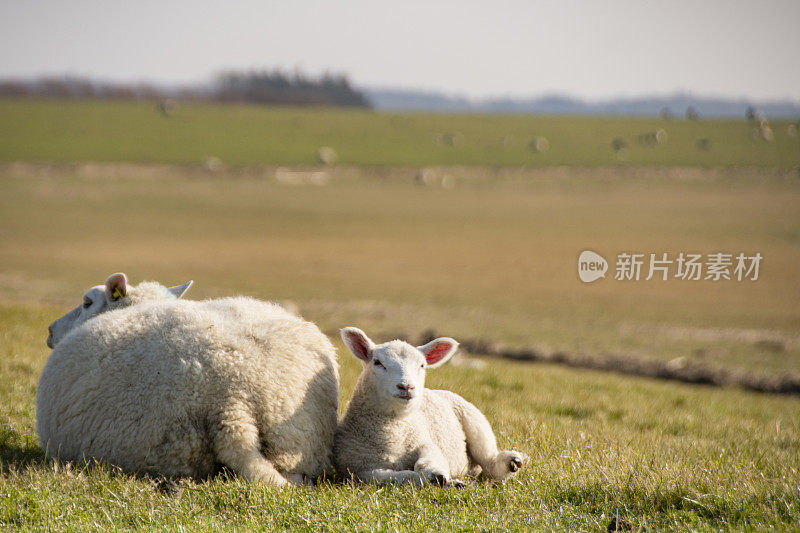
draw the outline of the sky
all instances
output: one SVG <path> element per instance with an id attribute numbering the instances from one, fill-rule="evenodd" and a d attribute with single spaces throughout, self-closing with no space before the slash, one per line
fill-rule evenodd
<path id="1" fill-rule="evenodd" d="M 121 82 L 197 83 L 210 80 L 214 74 L 227 69 L 278 68 L 314 75 L 329 71 L 346 74 L 357 87 L 419 89 L 475 98 L 496 97 L 530 97 L 556 93 L 594 100 L 626 96 L 665 95 L 681 91 L 698 95 L 800 102 L 800 0 L 725 1 L 645 0 L 536 1 L 532 0 L 401 0 L 275 1 L 139 0 L 0 0 L 0 78 L 67 74 Z"/>

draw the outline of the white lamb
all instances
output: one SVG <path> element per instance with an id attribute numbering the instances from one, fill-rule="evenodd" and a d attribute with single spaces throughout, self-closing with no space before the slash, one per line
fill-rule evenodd
<path id="1" fill-rule="evenodd" d="M 440 484 L 460 484 L 459 477 L 482 474 L 490 478 L 504 481 L 520 469 L 526 456 L 516 451 L 498 451 L 494 434 L 484 415 L 474 406 L 455 393 L 442 390 L 431 390 L 424 387 L 426 368 L 435 368 L 445 363 L 456 351 L 459 343 L 449 338 L 439 338 L 417 348 L 398 340 L 376 345 L 360 329 L 349 327 L 341 331 L 342 338 L 352 353 L 362 361 L 363 367 L 350 403 L 337 431 L 334 454 L 337 471 L 360 481 L 383 483 L 411 483 L 419 485 L 429 482 Z"/>
<path id="2" fill-rule="evenodd" d="M 49 454 L 69 461 L 99 460 L 131 471 L 173 476 L 207 477 L 223 465 L 248 479 L 279 485 L 318 478 L 331 468 L 331 455 L 337 420 L 338 376 L 335 349 L 315 325 L 283 311 L 279 306 L 246 298 L 230 298 L 200 302 L 170 299 L 149 301 L 102 313 L 78 325 L 64 336 L 53 335 L 54 349 L 42 373 L 37 394 L 37 430 L 42 448 Z"/>

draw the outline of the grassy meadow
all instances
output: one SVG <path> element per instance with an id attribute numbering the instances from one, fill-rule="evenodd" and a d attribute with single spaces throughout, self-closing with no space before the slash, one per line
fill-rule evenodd
<path id="1" fill-rule="evenodd" d="M 341 326 L 356 325 L 380 341 L 399 335 L 415 338 L 431 327 L 440 334 L 591 355 L 612 354 L 662 360 L 681 358 L 718 367 L 777 375 L 800 370 L 800 175 L 800 141 L 775 124 L 775 143 L 751 143 L 745 121 L 668 122 L 669 143 L 654 147 L 639 147 L 634 135 L 660 126 L 658 120 L 397 115 L 347 111 L 181 105 L 175 117 L 160 117 L 150 104 L 0 102 L 0 192 L 0 529 L 331 530 L 606 530 L 612 522 L 630 530 L 794 529 L 800 521 L 800 398 L 756 393 L 725 387 L 697 386 L 539 364 L 476 357 L 482 366 L 450 364 L 429 373 L 428 386 L 455 390 L 484 410 L 503 448 L 516 448 L 531 457 L 518 478 L 504 485 L 475 484 L 464 489 L 333 485 L 277 491 L 225 475 L 208 481 L 180 481 L 181 498 L 161 493 L 153 482 L 103 468 L 66 467 L 43 459 L 34 430 L 36 381 L 49 353 L 45 345 L 47 324 L 80 302 L 83 291 L 116 271 L 127 271 L 132 283 L 151 278 L 172 285 L 195 279 L 189 299 L 244 294 L 271 300 L 290 300 L 332 337 Z M 618 253 L 760 252 L 764 258 L 758 281 L 615 281 L 613 275 L 588 285 L 579 281 L 576 269 L 578 253 L 590 248 L 612 262 Z M 310 165 L 322 143 L 334 147 L 345 165 L 328 170 L 331 180 L 326 186 L 289 186 L 274 179 L 274 165 Z M 342 380 L 342 407 L 350 396 L 360 366 L 338 341 Z M 453 188 L 419 187 L 413 178 L 421 165 L 452 176 Z M 259 173 L 205 172 L 197 164 L 212 154 L 228 165 L 264 165 Z M 536 134 L 549 137 L 551 150 L 533 155 L 521 140 Z M 447 130 L 464 133 L 462 146 L 437 145 L 431 138 Z M 610 137 L 630 136 L 630 149 L 623 162 L 609 148 Z M 716 140 L 708 153 L 693 148 L 696 135 Z M 87 174 L 74 162 L 107 162 Z M 116 162 L 174 164 L 163 166 L 113 166 Z M 503 136 L 514 136 L 517 145 L 497 146 Z M 42 166 L 13 165 L 14 161 L 50 163 Z"/>
<path id="2" fill-rule="evenodd" d="M 595 166 L 613 165 L 770 166 L 794 167 L 800 164 L 800 137 L 787 134 L 788 121 L 773 121 L 774 141 L 752 140 L 753 125 L 743 120 L 702 119 L 696 122 L 681 119 L 489 115 L 401 114 L 351 110 L 184 104 L 169 118 L 158 113 L 152 102 L 65 102 L 0 99 L 0 161 L 115 161 L 196 164 L 211 156 L 231 165 L 288 164 L 315 164 L 318 147 L 329 146 L 337 152 L 341 164 L 378 166 L 437 165 L 540 166 L 564 165 Z M 664 129 L 668 137 L 664 144 L 653 146 L 639 144 L 638 135 Z M 532 138 L 543 136 L 550 142 L 548 151 L 534 154 L 527 148 Z M 610 149 L 612 141 L 619 137 L 628 145 L 622 156 Z M 708 150 L 697 149 L 701 138 L 709 141 Z"/>

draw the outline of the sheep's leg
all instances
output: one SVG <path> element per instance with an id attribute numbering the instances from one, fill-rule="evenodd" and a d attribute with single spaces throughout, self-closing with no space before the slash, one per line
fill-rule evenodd
<path id="1" fill-rule="evenodd" d="M 386 484 L 394 483 L 395 484 L 412 484 L 421 487 L 424 483 L 423 477 L 417 472 L 410 470 L 401 470 L 401 471 L 386 469 L 375 469 L 359 472 L 354 476 L 358 481 L 371 483 Z"/>
<path id="2" fill-rule="evenodd" d="M 216 458 L 219 462 L 229 467 L 235 472 L 247 479 L 279 486 L 285 485 L 290 482 L 261 454 L 260 447 L 259 432 L 257 427 L 246 409 L 242 408 L 237 410 L 228 410 L 220 417 L 213 440 L 213 445 Z"/>
<path id="3" fill-rule="evenodd" d="M 439 449 L 431 444 L 420 447 L 419 456 L 414 466 L 414 471 L 420 474 L 427 481 L 440 485 L 447 485 L 450 481 L 449 466 L 447 461 Z"/>
<path id="4" fill-rule="evenodd" d="M 524 455 L 515 451 L 498 451 L 495 436 L 488 421 L 481 411 L 459 396 L 455 409 L 459 417 L 465 433 L 468 452 L 475 462 L 479 464 L 485 474 L 495 479 L 505 480 L 520 469 L 525 459 Z"/>

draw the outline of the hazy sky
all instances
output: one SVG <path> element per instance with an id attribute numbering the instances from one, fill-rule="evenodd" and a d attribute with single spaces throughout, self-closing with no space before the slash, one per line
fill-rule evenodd
<path id="1" fill-rule="evenodd" d="M 589 98 L 691 91 L 699 95 L 800 100 L 800 0 L 724 1 L 645 0 L 537 1 L 528 0 L 456 1 L 427 0 L 253 1 L 161 0 L 0 0 L 0 77 L 70 73 L 109 80 L 187 82 L 204 81 L 223 68 L 280 67 L 316 75 L 327 69 L 346 73 L 358 86 L 419 88 L 477 97 L 492 95 L 533 96 L 556 91 Z"/>

